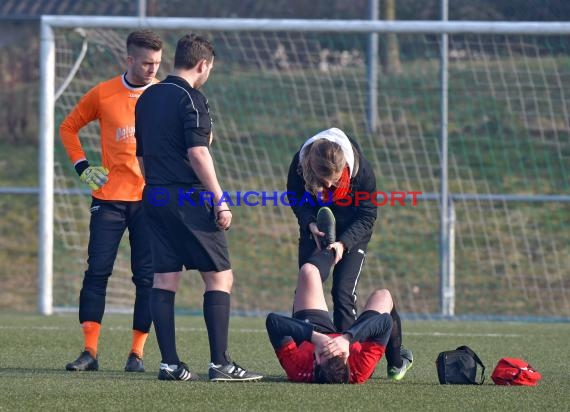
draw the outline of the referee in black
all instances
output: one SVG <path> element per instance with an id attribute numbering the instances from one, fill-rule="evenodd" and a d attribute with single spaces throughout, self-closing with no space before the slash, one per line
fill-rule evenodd
<path id="1" fill-rule="evenodd" d="M 138 100 L 135 113 L 137 155 L 146 184 L 143 194 L 143 209 L 149 228 L 154 270 L 154 282 L 150 300 L 151 311 L 162 359 L 158 379 L 163 380 L 192 380 L 197 376 L 178 358 L 175 339 L 174 300 L 183 268 L 199 270 L 205 285 L 203 311 L 209 339 L 211 359 L 208 378 L 212 381 L 245 381 L 260 380 L 262 376 L 244 369 L 231 360 L 227 352 L 231 289 L 233 278 L 225 232 L 231 226 L 232 214 L 227 204 L 220 201 L 223 192 L 218 181 L 209 148 L 212 140 L 212 126 L 207 99 L 198 89 L 207 81 L 214 63 L 214 49 L 207 39 L 189 33 L 177 42 L 174 64 L 174 72 L 159 83 L 148 88 Z M 205 192 L 213 194 L 209 203 Z"/>

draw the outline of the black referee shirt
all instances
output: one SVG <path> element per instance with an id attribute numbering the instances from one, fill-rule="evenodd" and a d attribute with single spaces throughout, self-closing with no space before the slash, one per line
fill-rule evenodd
<path id="1" fill-rule="evenodd" d="M 187 153 L 188 148 L 200 146 L 209 146 L 209 140 L 212 124 L 206 97 L 199 91 L 191 87 L 187 81 L 180 77 L 170 75 L 161 82 L 151 86 L 140 96 L 137 102 L 135 112 L 135 135 L 137 144 L 136 155 L 143 157 L 146 183 L 150 185 L 164 185 L 179 184 L 203 190 L 203 186 L 190 165 Z"/>

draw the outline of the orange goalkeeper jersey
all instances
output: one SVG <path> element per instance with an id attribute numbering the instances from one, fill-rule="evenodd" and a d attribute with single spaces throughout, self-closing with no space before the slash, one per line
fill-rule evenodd
<path id="1" fill-rule="evenodd" d="M 79 140 L 79 130 L 92 121 L 98 120 L 100 129 L 102 165 L 109 170 L 108 182 L 99 189 L 92 192 L 93 197 L 104 200 L 135 201 L 141 200 L 144 182 L 136 156 L 135 123 L 134 111 L 137 100 L 148 86 L 133 88 L 125 82 L 123 74 L 99 84 L 86 93 L 60 125 L 60 135 L 64 146 L 70 159 L 74 165 L 87 158 Z"/>

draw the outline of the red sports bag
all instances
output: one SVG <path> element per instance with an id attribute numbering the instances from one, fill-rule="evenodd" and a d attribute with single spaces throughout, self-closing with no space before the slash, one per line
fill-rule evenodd
<path id="1" fill-rule="evenodd" d="M 491 376 L 494 383 L 498 385 L 529 386 L 536 386 L 538 382 L 541 378 L 541 374 L 525 361 L 517 358 L 503 358 L 500 359 Z"/>

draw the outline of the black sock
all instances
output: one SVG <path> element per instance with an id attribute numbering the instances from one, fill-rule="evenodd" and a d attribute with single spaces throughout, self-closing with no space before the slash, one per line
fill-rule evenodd
<path id="1" fill-rule="evenodd" d="M 215 364 L 226 364 L 230 362 L 229 355 L 227 354 L 229 321 L 230 301 L 230 293 L 219 291 L 209 291 L 204 294 L 203 307 L 203 312 L 208 334 L 210 348 L 211 362 Z"/>
<path id="2" fill-rule="evenodd" d="M 385 355 L 389 367 L 396 366 L 394 367 L 401 368 L 402 366 L 402 360 L 400 350 L 402 342 L 401 327 L 401 321 L 398 313 L 394 307 L 390 313 L 392 320 L 392 329 L 389 340 L 387 344 Z"/>
<path id="3" fill-rule="evenodd" d="M 175 292 L 161 289 L 153 288 L 150 295 L 150 307 L 158 344 L 162 358 L 161 362 L 171 365 L 180 363 L 176 349 L 174 310 Z"/>
<path id="4" fill-rule="evenodd" d="M 136 292 L 136 296 L 134 305 L 133 322 L 132 330 L 137 330 L 145 333 L 149 332 L 152 322 L 152 318 L 150 308 L 150 299 L 151 289 L 144 287 L 137 287 Z"/>

